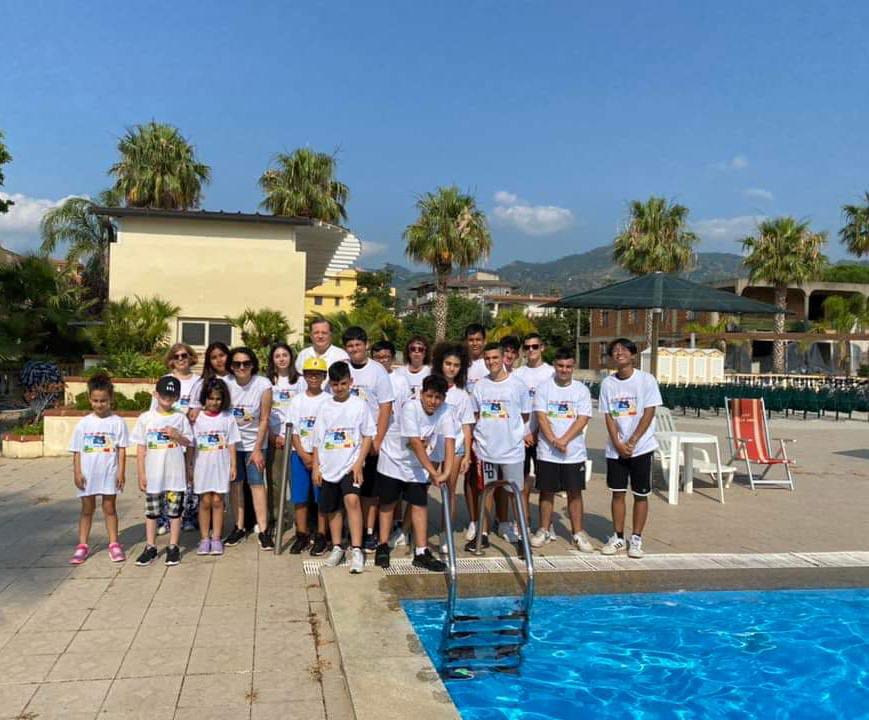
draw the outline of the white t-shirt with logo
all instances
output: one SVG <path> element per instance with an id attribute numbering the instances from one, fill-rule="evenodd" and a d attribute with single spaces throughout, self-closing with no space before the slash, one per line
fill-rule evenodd
<path id="1" fill-rule="evenodd" d="M 622 381 L 615 373 L 606 377 L 601 384 L 598 404 L 600 413 L 612 417 L 618 426 L 619 437 L 623 442 L 629 439 L 638 425 L 646 408 L 660 406 L 662 401 L 657 381 L 651 374 L 635 368 L 630 377 Z M 635 446 L 633 456 L 643 455 L 658 449 L 658 444 L 655 435 L 655 418 Z M 612 459 L 620 457 L 607 435 L 606 457 Z"/>
<path id="2" fill-rule="evenodd" d="M 203 377 L 199 377 L 200 382 L 199 386 L 190 398 L 190 409 L 201 410 L 203 406 L 199 399 L 202 388 L 207 381 Z M 227 390 L 235 381 L 234 376 L 228 372 L 224 376 L 214 375 L 213 378 L 222 380 L 227 386 Z"/>
<path id="3" fill-rule="evenodd" d="M 465 442 L 463 429 L 464 425 L 474 425 L 475 418 L 472 399 L 466 390 L 451 385 L 447 393 L 445 404 L 449 406 L 459 427 L 456 437 L 455 454 L 458 458 L 465 454 Z M 444 462 L 444 445 L 440 437 L 432 454 L 432 461 L 437 462 Z"/>
<path id="4" fill-rule="evenodd" d="M 200 412 L 193 426 L 195 441 L 194 480 L 194 490 L 198 495 L 208 492 L 227 493 L 230 485 L 231 455 L 236 451 L 236 445 L 241 439 L 237 423 L 230 412 L 222 412 L 213 415 L 207 412 Z"/>
<path id="5" fill-rule="evenodd" d="M 173 404 L 173 411 L 186 414 L 191 409 L 196 409 L 200 408 L 199 397 L 202 386 L 202 380 L 200 376 L 192 375 L 187 378 L 179 378 L 171 374 L 167 374 L 162 377 L 172 377 L 179 381 L 180 385 L 180 394 L 178 399 Z M 149 410 L 157 412 L 158 406 L 156 397 L 152 397 L 151 404 Z"/>
<path id="6" fill-rule="evenodd" d="M 128 441 L 127 427 L 123 419 L 113 414 L 102 418 L 92 413 L 83 418 L 75 427 L 69 448 L 70 452 L 79 453 L 81 474 L 85 482 L 85 488 L 77 491 L 77 497 L 97 495 L 117 495 L 118 452 L 126 448 Z"/>
<path id="7" fill-rule="evenodd" d="M 542 364 L 534 368 L 527 366 L 522 366 L 514 370 L 512 374 L 522 380 L 529 387 L 529 393 L 533 407 L 534 398 L 538 387 L 553 376 L 554 370 L 552 366 L 547 363 L 540 363 Z M 537 419 L 532 412 L 528 425 L 529 432 L 537 433 Z"/>
<path id="8" fill-rule="evenodd" d="M 401 435 L 400 451 L 394 455 L 384 457 L 383 449 L 378 464 L 378 471 L 385 475 L 408 482 L 419 483 L 429 483 L 428 474 L 412 449 L 410 442 L 411 438 L 418 438 L 422 440 L 430 458 L 439 438 L 455 438 L 458 427 L 450 407 L 444 403 L 431 415 L 426 413 L 420 400 L 411 400 L 403 405 L 400 419 Z M 385 466 L 381 470 L 381 463 L 386 460 Z"/>
<path id="9" fill-rule="evenodd" d="M 418 372 L 411 372 L 409 366 L 405 365 L 394 369 L 392 375 L 398 375 L 405 380 L 410 389 L 412 399 L 418 399 L 422 391 L 422 384 L 425 378 L 431 374 L 431 368 L 427 365 L 422 366 Z"/>
<path id="10" fill-rule="evenodd" d="M 310 454 L 313 450 L 314 431 L 317 415 L 323 403 L 332 397 L 323 390 L 317 396 L 310 396 L 306 391 L 297 395 L 291 400 L 289 411 L 289 421 L 293 426 L 293 435 L 299 437 L 302 448 Z"/>
<path id="11" fill-rule="evenodd" d="M 474 409 L 479 415 L 474 431 L 474 449 L 479 459 L 485 462 L 503 464 L 523 462 L 525 457 L 524 437 L 525 433 L 525 423 L 521 414 L 531 412 L 531 403 L 527 386 L 520 380 L 509 374 L 504 380 L 496 382 L 486 377 L 477 382 L 471 393 Z"/>
<path id="12" fill-rule="evenodd" d="M 305 392 L 307 385 L 303 377 L 299 376 L 295 383 L 291 383 L 287 376 L 278 376 L 277 380 L 272 386 L 272 406 L 269 423 L 270 433 L 282 436 L 286 423 L 290 422 L 289 413 L 291 401 L 294 397 Z"/>
<path id="13" fill-rule="evenodd" d="M 545 414 L 556 437 L 562 437 L 580 416 L 592 417 L 592 406 L 590 392 L 584 384 L 573 380 L 565 387 L 558 385 L 553 377 L 537 386 L 532 408 L 535 413 L 539 412 Z M 584 436 L 580 433 L 568 443 L 567 453 L 563 453 L 552 446 L 541 432 L 538 437 L 537 458 L 542 461 L 563 464 L 575 464 L 587 461 L 587 451 Z"/>
<path id="14" fill-rule="evenodd" d="M 351 395 L 359 398 L 367 404 L 376 422 L 380 405 L 394 400 L 393 387 L 389 375 L 381 364 L 369 359 L 362 368 L 356 368 L 352 363 L 348 363 L 353 381 L 350 391 Z"/>
<path id="15" fill-rule="evenodd" d="M 388 374 L 392 387 L 394 398 L 388 426 L 378 457 L 378 471 L 391 477 L 402 478 L 401 469 L 398 463 L 404 451 L 404 444 L 402 440 L 400 429 L 402 407 L 412 400 L 411 389 L 404 377 L 394 371 Z"/>
<path id="16" fill-rule="evenodd" d="M 474 385 L 482 379 L 488 376 L 488 371 L 482 358 L 478 358 L 477 360 L 472 361 L 467 374 L 466 389 L 469 393 L 472 392 Z"/>
<path id="17" fill-rule="evenodd" d="M 315 421 L 313 446 L 317 447 L 322 478 L 326 482 L 337 483 L 352 470 L 359 457 L 361 447 L 364 437 L 374 437 L 376 433 L 376 425 L 368 405 L 357 397 L 351 396 L 343 402 L 338 402 L 330 395 L 321 405 Z"/>
<path id="18" fill-rule="evenodd" d="M 263 394 L 272 392 L 272 385 L 267 378 L 254 374 L 246 385 L 242 386 L 236 381 L 229 386 L 231 398 L 231 412 L 237 423 L 241 437 L 240 451 L 250 452 L 254 450 L 258 433 Z M 264 451 L 269 443 L 266 436 L 261 449 Z"/>
<path id="19" fill-rule="evenodd" d="M 304 361 L 311 357 L 317 357 L 322 358 L 327 362 L 327 367 L 337 361 L 343 360 L 349 362 L 349 356 L 343 349 L 331 344 L 323 354 L 319 354 L 314 350 L 313 346 L 309 346 L 303 349 L 299 354 L 296 360 L 296 368 L 300 375 L 303 371 Z"/>
<path id="20" fill-rule="evenodd" d="M 185 492 L 186 485 L 185 447 L 169 438 L 161 429 L 168 427 L 174 428 L 192 444 L 194 440 L 193 430 L 185 414 L 174 412 L 165 414 L 158 410 L 146 412 L 140 415 L 130 439 L 131 444 L 145 447 L 146 494 L 157 494 L 168 491 Z"/>

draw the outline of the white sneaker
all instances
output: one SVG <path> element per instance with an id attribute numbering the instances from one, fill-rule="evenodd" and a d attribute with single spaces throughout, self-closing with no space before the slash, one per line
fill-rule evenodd
<path id="1" fill-rule="evenodd" d="M 401 527 L 392 531 L 388 540 L 388 544 L 391 549 L 408 545 L 407 544 L 407 538 Z"/>
<path id="2" fill-rule="evenodd" d="M 476 522 L 472 521 L 469 523 L 465 533 L 465 539 L 470 542 L 476 538 L 477 530 Z"/>
<path id="3" fill-rule="evenodd" d="M 555 539 L 548 530 L 541 527 L 534 534 L 531 538 L 530 541 L 531 546 L 535 548 L 539 548 L 550 542 L 554 542 Z"/>
<path id="4" fill-rule="evenodd" d="M 627 545 L 624 539 L 619 537 L 614 533 L 607 541 L 607 542 L 601 549 L 601 554 L 611 556 L 624 551 Z"/>
<path id="5" fill-rule="evenodd" d="M 364 564 L 364 554 L 360 548 L 353 548 L 351 551 L 350 567 L 349 572 L 352 574 L 359 574 L 363 572 Z"/>
<path id="6" fill-rule="evenodd" d="M 345 550 L 340 546 L 335 544 L 325 562 L 326 565 L 330 567 L 335 567 L 339 565 L 344 558 Z"/>
<path id="7" fill-rule="evenodd" d="M 633 534 L 630 539 L 627 555 L 628 557 L 638 559 L 644 557 L 644 552 L 642 548 L 642 539 L 639 535 Z"/>
<path id="8" fill-rule="evenodd" d="M 448 545 L 446 541 L 446 533 L 439 533 L 439 538 L 438 545 L 439 543 L 440 552 L 442 556 L 448 556 Z"/>
<path id="9" fill-rule="evenodd" d="M 158 525 L 157 530 L 156 532 L 158 536 L 161 535 L 168 533 L 169 529 L 169 527 L 165 525 Z"/>
<path id="10" fill-rule="evenodd" d="M 587 533 L 583 530 L 576 533 L 572 536 L 573 543 L 582 553 L 590 553 L 594 552 L 594 548 Z"/>
<path id="11" fill-rule="evenodd" d="M 514 544 L 519 541 L 518 533 L 516 533 L 512 523 L 508 522 L 500 522 L 498 528 L 498 534 L 506 541 L 512 544 Z"/>

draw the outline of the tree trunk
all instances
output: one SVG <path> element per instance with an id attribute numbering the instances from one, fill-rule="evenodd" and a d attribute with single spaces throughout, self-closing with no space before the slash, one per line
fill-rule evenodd
<path id="1" fill-rule="evenodd" d="M 773 354 L 773 367 L 775 373 L 782 374 L 786 372 L 785 355 L 786 344 L 784 340 L 777 339 L 774 341 Z M 776 306 L 785 311 L 787 307 L 786 299 L 787 295 L 787 286 L 775 286 L 775 302 Z M 775 315 L 774 324 L 774 332 L 778 335 L 784 333 L 785 327 L 785 317 L 784 313 Z"/>
<path id="2" fill-rule="evenodd" d="M 435 300 L 433 313 L 435 324 L 435 338 L 436 342 L 441 342 L 446 339 L 447 323 L 447 275 L 438 275 L 437 280 Z"/>
<path id="3" fill-rule="evenodd" d="M 652 343 L 653 325 L 653 319 L 654 313 L 652 309 L 646 309 L 645 312 L 646 339 L 648 347 L 651 347 Z"/>

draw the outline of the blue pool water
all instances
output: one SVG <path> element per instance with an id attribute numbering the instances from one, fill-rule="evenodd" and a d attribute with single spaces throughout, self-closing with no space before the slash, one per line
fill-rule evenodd
<path id="1" fill-rule="evenodd" d="M 722 718 L 869 718 L 869 589 L 743 592 L 692 592 L 618 595 L 540 597 L 535 601 L 529 642 L 523 650 L 519 675 L 494 673 L 445 683 L 464 720 L 605 719 Z M 404 601 L 403 607 L 433 662 L 437 663 L 445 610 L 444 601 Z M 516 605 L 509 597 L 459 600 L 459 611 L 484 616 Z"/>

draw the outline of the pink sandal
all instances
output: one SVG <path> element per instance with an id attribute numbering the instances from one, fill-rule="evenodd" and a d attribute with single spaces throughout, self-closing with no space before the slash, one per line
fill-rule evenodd
<path id="1" fill-rule="evenodd" d="M 80 544 L 76 546 L 73 556 L 68 563 L 74 565 L 78 565 L 83 563 L 89 556 L 89 546 L 86 544 Z"/>
<path id="2" fill-rule="evenodd" d="M 110 558 L 112 562 L 123 562 L 126 560 L 126 556 L 122 547 L 119 543 L 111 543 L 108 547 L 108 551 Z"/>

